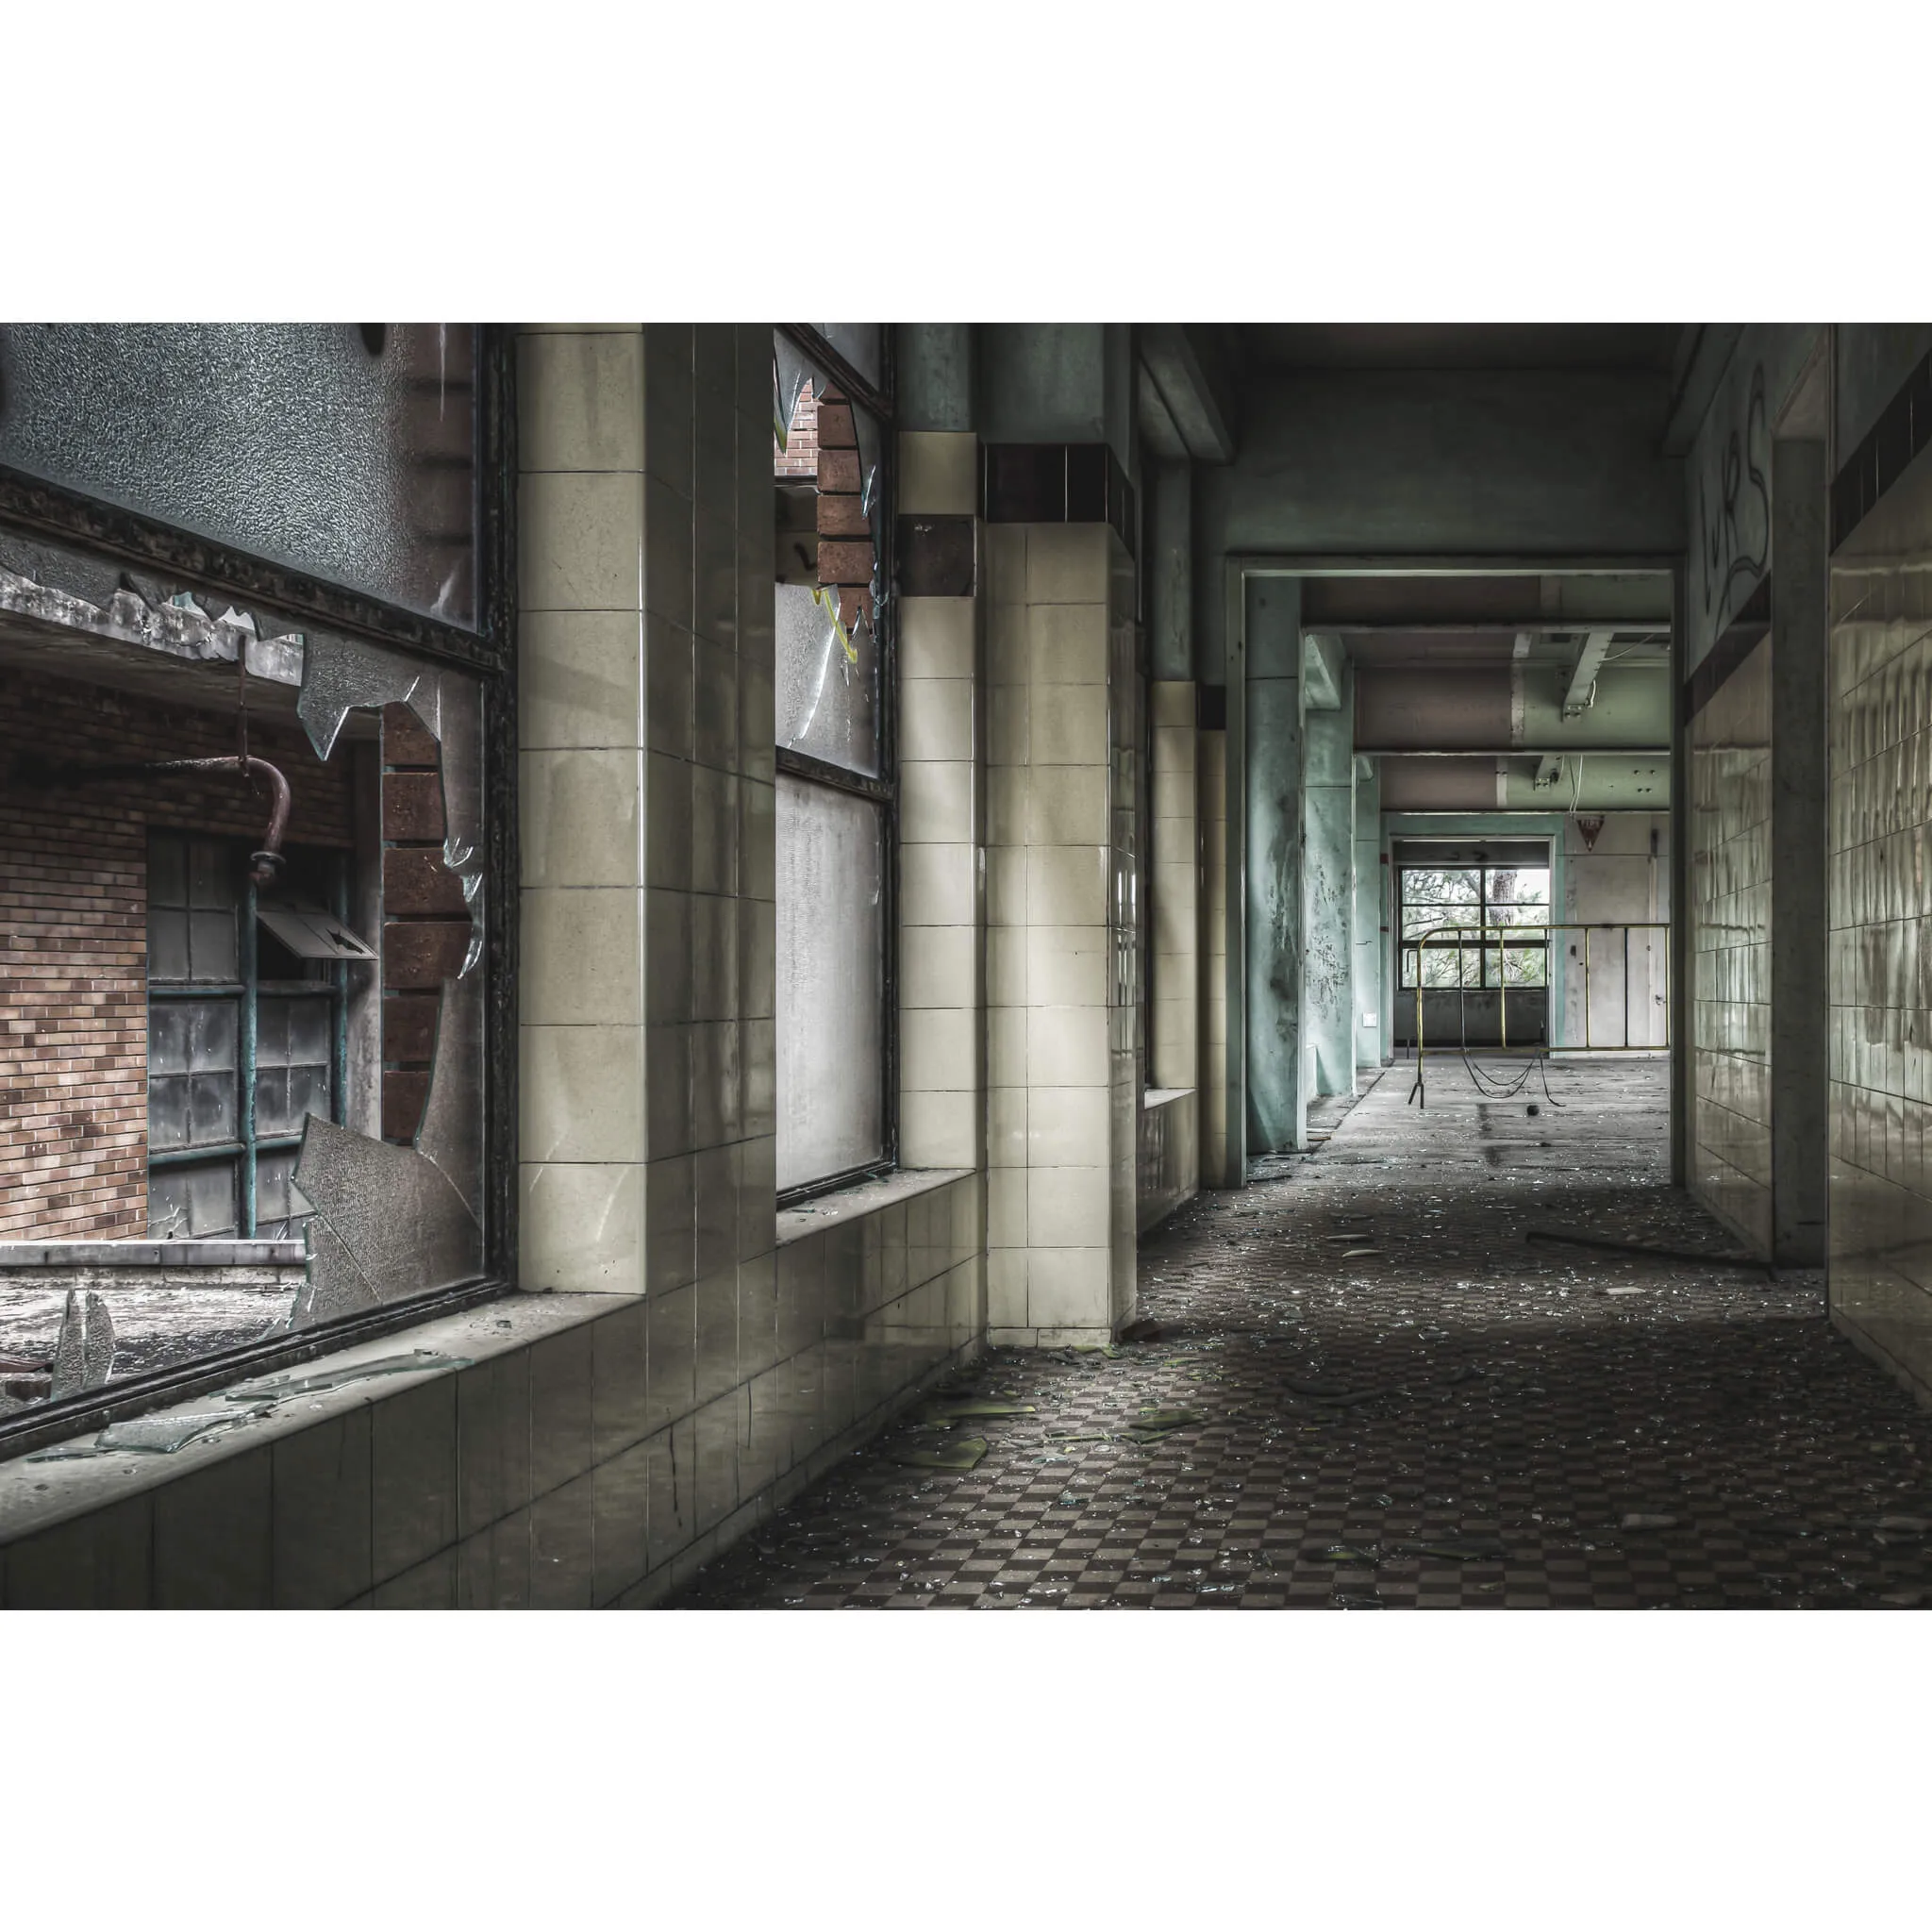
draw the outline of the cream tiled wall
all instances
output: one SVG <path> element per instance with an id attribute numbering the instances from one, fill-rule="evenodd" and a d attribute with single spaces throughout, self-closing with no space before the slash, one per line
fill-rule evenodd
<path id="1" fill-rule="evenodd" d="M 986 721 L 980 685 L 979 597 L 919 596 L 899 604 L 899 929 L 900 1160 L 908 1167 L 981 1167 L 985 1134 L 984 934 L 982 873 Z M 906 516 L 974 516 L 977 508 L 977 437 L 969 432 L 902 432 L 898 438 L 898 509 Z"/>
<path id="2" fill-rule="evenodd" d="M 575 1608 L 649 1606 L 852 1451 L 912 1391 L 974 1343 L 980 1177 L 931 1174 L 874 1189 L 822 1225 L 790 1216 L 777 1251 L 785 1291 L 773 1301 L 774 1365 L 717 1396 L 693 1403 L 693 1340 L 666 1300 L 608 1293 L 515 1294 L 307 1365 L 308 1374 L 419 1347 L 468 1366 L 351 1383 L 292 1403 L 165 1457 L 133 1451 L 91 1460 L 0 1465 L 0 1605 L 9 1608 Z M 722 1341 L 708 1339 L 697 1374 L 716 1379 L 725 1359 Z"/>
<path id="3" fill-rule="evenodd" d="M 1690 722 L 1690 997 L 1692 1095 L 1690 1176 L 1692 1191 L 1763 1255 L 1772 1249 L 1771 926 L 1773 907 L 1771 699 L 1772 640 L 1758 643 Z"/>
<path id="4" fill-rule="evenodd" d="M 1138 1080 L 1132 1049 L 1134 986 L 1124 978 L 1123 950 L 1131 944 L 1131 902 L 1123 901 L 1119 767 L 1123 623 L 1117 584 L 1124 554 L 1105 525 L 988 525 L 985 531 L 990 722 L 987 963 L 989 1072 L 988 1321 L 993 1342 L 1049 1345 L 1104 1341 L 1132 1305 Z"/>
<path id="5" fill-rule="evenodd" d="M 1906 565 L 1868 569 L 1833 566 L 1830 679 L 1830 1102 L 1829 1293 L 1834 1319 L 1932 1400 L 1932 575 L 1918 556 Z"/>

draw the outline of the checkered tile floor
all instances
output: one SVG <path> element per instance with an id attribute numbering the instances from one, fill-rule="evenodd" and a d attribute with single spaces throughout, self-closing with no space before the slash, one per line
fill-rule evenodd
<path id="1" fill-rule="evenodd" d="M 1328 1108 L 1333 1139 L 1241 1193 L 1201 1196 L 1141 1246 L 1141 1300 L 1162 1338 L 1106 1353 L 992 1353 L 949 1393 L 1024 1406 L 1026 1412 L 923 1428 L 909 1416 L 711 1566 L 674 1602 L 678 1607 L 1109 1608 L 1909 1607 L 1932 1601 L 1932 1420 L 1828 1328 L 1820 1274 L 1780 1276 L 1527 1241 L 1525 1229 L 1570 1229 L 1711 1253 L 1738 1253 L 1724 1231 L 1667 1183 L 1664 1064 L 1627 1060 L 1568 1063 L 1511 1100 L 1488 1100 L 1456 1061 L 1432 1068 L 1425 1114 L 1405 1105 L 1411 1072 L 1395 1067 L 1351 1110 Z M 973 1435 L 989 1446 L 970 1472 L 909 1466 L 903 1458 Z"/>

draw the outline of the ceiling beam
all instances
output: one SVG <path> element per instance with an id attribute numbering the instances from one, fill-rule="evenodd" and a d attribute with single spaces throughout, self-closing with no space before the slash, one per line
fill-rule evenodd
<path id="1" fill-rule="evenodd" d="M 1567 720 L 1579 715 L 1594 703 L 1596 678 L 1615 633 L 1608 630 L 1593 630 L 1589 633 L 1580 650 L 1562 706 L 1562 715 Z"/>
<path id="2" fill-rule="evenodd" d="M 1219 357 L 1196 327 L 1177 324 L 1145 325 L 1139 332 L 1141 362 L 1189 455 L 1200 461 L 1222 463 L 1232 461 L 1235 452 L 1233 392 Z"/>

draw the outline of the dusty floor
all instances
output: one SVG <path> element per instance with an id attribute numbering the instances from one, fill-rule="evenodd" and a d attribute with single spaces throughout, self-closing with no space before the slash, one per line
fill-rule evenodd
<path id="1" fill-rule="evenodd" d="M 1527 1241 L 1525 1228 L 1571 1228 L 1713 1253 L 1739 1252 L 1722 1229 L 1667 1182 L 1666 1066 L 1660 1059 L 1570 1061 L 1511 1100 L 1485 1100 L 1459 1063 L 1433 1061 L 1425 1114 L 1405 1104 L 1413 1070 L 1396 1066 L 1351 1109 L 1325 1108 L 1333 1139 L 1242 1193 L 1201 1196 L 1141 1246 L 1141 1302 L 1163 1339 L 1106 1353 L 992 1353 L 950 1394 L 1022 1406 L 1026 1412 L 924 1426 L 910 1415 L 693 1581 L 678 1607 L 1828 1607 L 1932 1605 L 1932 1419 L 1866 1363 L 1823 1320 L 1823 1276 L 1763 1274 Z M 988 1446 L 970 1471 L 908 1465 L 977 1438 Z M 1523 1063 L 1481 1062 L 1491 1086 L 1515 1078 Z"/>

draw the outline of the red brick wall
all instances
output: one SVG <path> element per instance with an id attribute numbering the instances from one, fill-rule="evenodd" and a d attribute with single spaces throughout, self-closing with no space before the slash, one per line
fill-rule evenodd
<path id="1" fill-rule="evenodd" d="M 0 667 L 0 1240 L 139 1237 L 146 1231 L 145 842 L 148 824 L 258 841 L 267 823 L 267 798 L 232 776 L 145 778 L 48 791 L 21 784 L 14 770 L 20 756 L 90 763 L 233 754 L 237 747 L 233 717 Z M 298 728 L 267 724 L 258 714 L 251 719 L 250 748 L 283 770 L 292 789 L 289 843 L 351 846 L 353 825 L 346 759 L 322 765 Z"/>
<path id="2" fill-rule="evenodd" d="M 774 449 L 774 475 L 803 480 L 815 477 L 818 467 L 818 407 L 812 384 L 807 383 L 788 431 L 785 449 Z"/>

